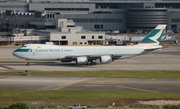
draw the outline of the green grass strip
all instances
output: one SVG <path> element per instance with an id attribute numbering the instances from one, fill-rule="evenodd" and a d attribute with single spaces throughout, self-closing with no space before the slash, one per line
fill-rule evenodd
<path id="1" fill-rule="evenodd" d="M 115 105 L 120 105 L 123 103 L 121 102 L 126 103 L 127 101 L 132 103 L 133 102 L 137 100 L 155 100 L 153 99 L 160 100 L 164 99 L 168 100 L 168 99 L 172 100 L 176 100 L 180 99 L 180 94 L 170 93 L 156 93 L 136 92 L 122 92 L 102 91 L 62 91 L 64 90 L 59 91 L 33 90 L 10 90 L 0 89 L 0 105 L 8 105 L 9 102 L 13 103 L 22 102 L 26 102 L 28 103 L 40 101 L 50 103 L 54 102 L 56 105 L 67 106 L 74 103 L 79 103 L 89 105 L 109 105 L 113 103 L 111 102 L 115 102 L 117 104 Z"/>
<path id="2" fill-rule="evenodd" d="M 141 71 L 143 70 L 137 71 L 126 71 L 116 70 L 114 71 L 65 71 L 49 72 L 41 72 L 31 71 L 31 75 L 34 76 L 51 76 L 68 77 L 98 77 L 115 78 L 180 78 L 180 72 L 179 70 L 175 70 L 163 71 L 157 70 Z M 25 75 L 25 72 L 21 71 L 23 72 L 0 72 L 0 76 L 21 76 Z"/>

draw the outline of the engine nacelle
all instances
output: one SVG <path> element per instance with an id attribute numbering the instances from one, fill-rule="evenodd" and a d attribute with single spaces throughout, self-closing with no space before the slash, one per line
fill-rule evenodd
<path id="1" fill-rule="evenodd" d="M 88 61 L 87 57 L 77 57 L 76 62 L 76 64 L 87 64 L 88 62 Z"/>
<path id="2" fill-rule="evenodd" d="M 104 64 L 109 63 L 111 63 L 113 61 L 111 56 L 109 55 L 104 55 L 106 56 L 101 56 L 100 61 L 100 62 Z"/>

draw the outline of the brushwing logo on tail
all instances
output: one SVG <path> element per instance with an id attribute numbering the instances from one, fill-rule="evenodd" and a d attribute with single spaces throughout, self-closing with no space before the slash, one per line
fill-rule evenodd
<path id="1" fill-rule="evenodd" d="M 160 42 L 158 40 L 162 33 L 163 29 L 161 29 L 158 33 L 151 37 L 149 37 L 149 39 L 157 43 Z"/>

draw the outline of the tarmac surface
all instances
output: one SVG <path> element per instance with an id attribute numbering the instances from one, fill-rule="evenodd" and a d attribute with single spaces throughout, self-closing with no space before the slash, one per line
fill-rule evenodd
<path id="1" fill-rule="evenodd" d="M 172 93 L 180 93 L 180 79 L 144 79 L 124 78 L 95 78 L 75 77 L 44 77 L 24 76 L 18 76 L 6 77 L 0 76 L 0 89 L 21 89 L 40 90 L 83 90 L 102 91 L 109 91 L 128 92 L 140 92 L 159 93 L 165 92 Z"/>
<path id="2" fill-rule="evenodd" d="M 30 61 L 31 65 L 30 66 L 26 66 L 26 60 L 24 60 L 17 58 L 12 55 L 12 52 L 17 48 L 0 48 L 0 71 L 23 71 L 27 70 L 32 71 L 83 71 L 102 70 L 180 70 L 180 46 L 169 46 L 171 47 L 166 47 L 159 51 L 149 54 L 142 55 L 135 57 L 125 59 L 117 60 L 116 60 L 109 64 L 98 64 L 94 66 L 78 65 L 76 65 L 74 61 L 74 63 L 62 63 L 59 61 L 52 62 L 54 61 L 45 62 L 41 61 L 41 62 L 34 61 Z"/>

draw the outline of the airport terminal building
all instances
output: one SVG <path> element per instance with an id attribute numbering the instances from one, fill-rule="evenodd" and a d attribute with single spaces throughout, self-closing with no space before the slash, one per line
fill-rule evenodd
<path id="1" fill-rule="evenodd" d="M 143 33 L 146 33 L 150 31 L 159 24 L 167 24 L 167 30 L 171 30 L 172 27 L 177 26 L 177 31 L 180 30 L 180 0 L 0 0 L 0 32 L 11 32 L 14 28 L 27 29 L 34 29 L 41 30 L 50 29 L 54 29 L 58 30 L 59 26 L 57 25 L 63 26 L 63 23 L 59 22 L 59 24 L 57 23 L 58 19 L 63 19 L 72 20 L 76 26 L 83 26 L 84 30 L 91 31 L 103 31 L 107 32 L 112 31 L 119 31 L 120 33 L 135 32 L 139 31 Z M 73 27 L 74 25 L 69 24 L 68 27 Z"/>

